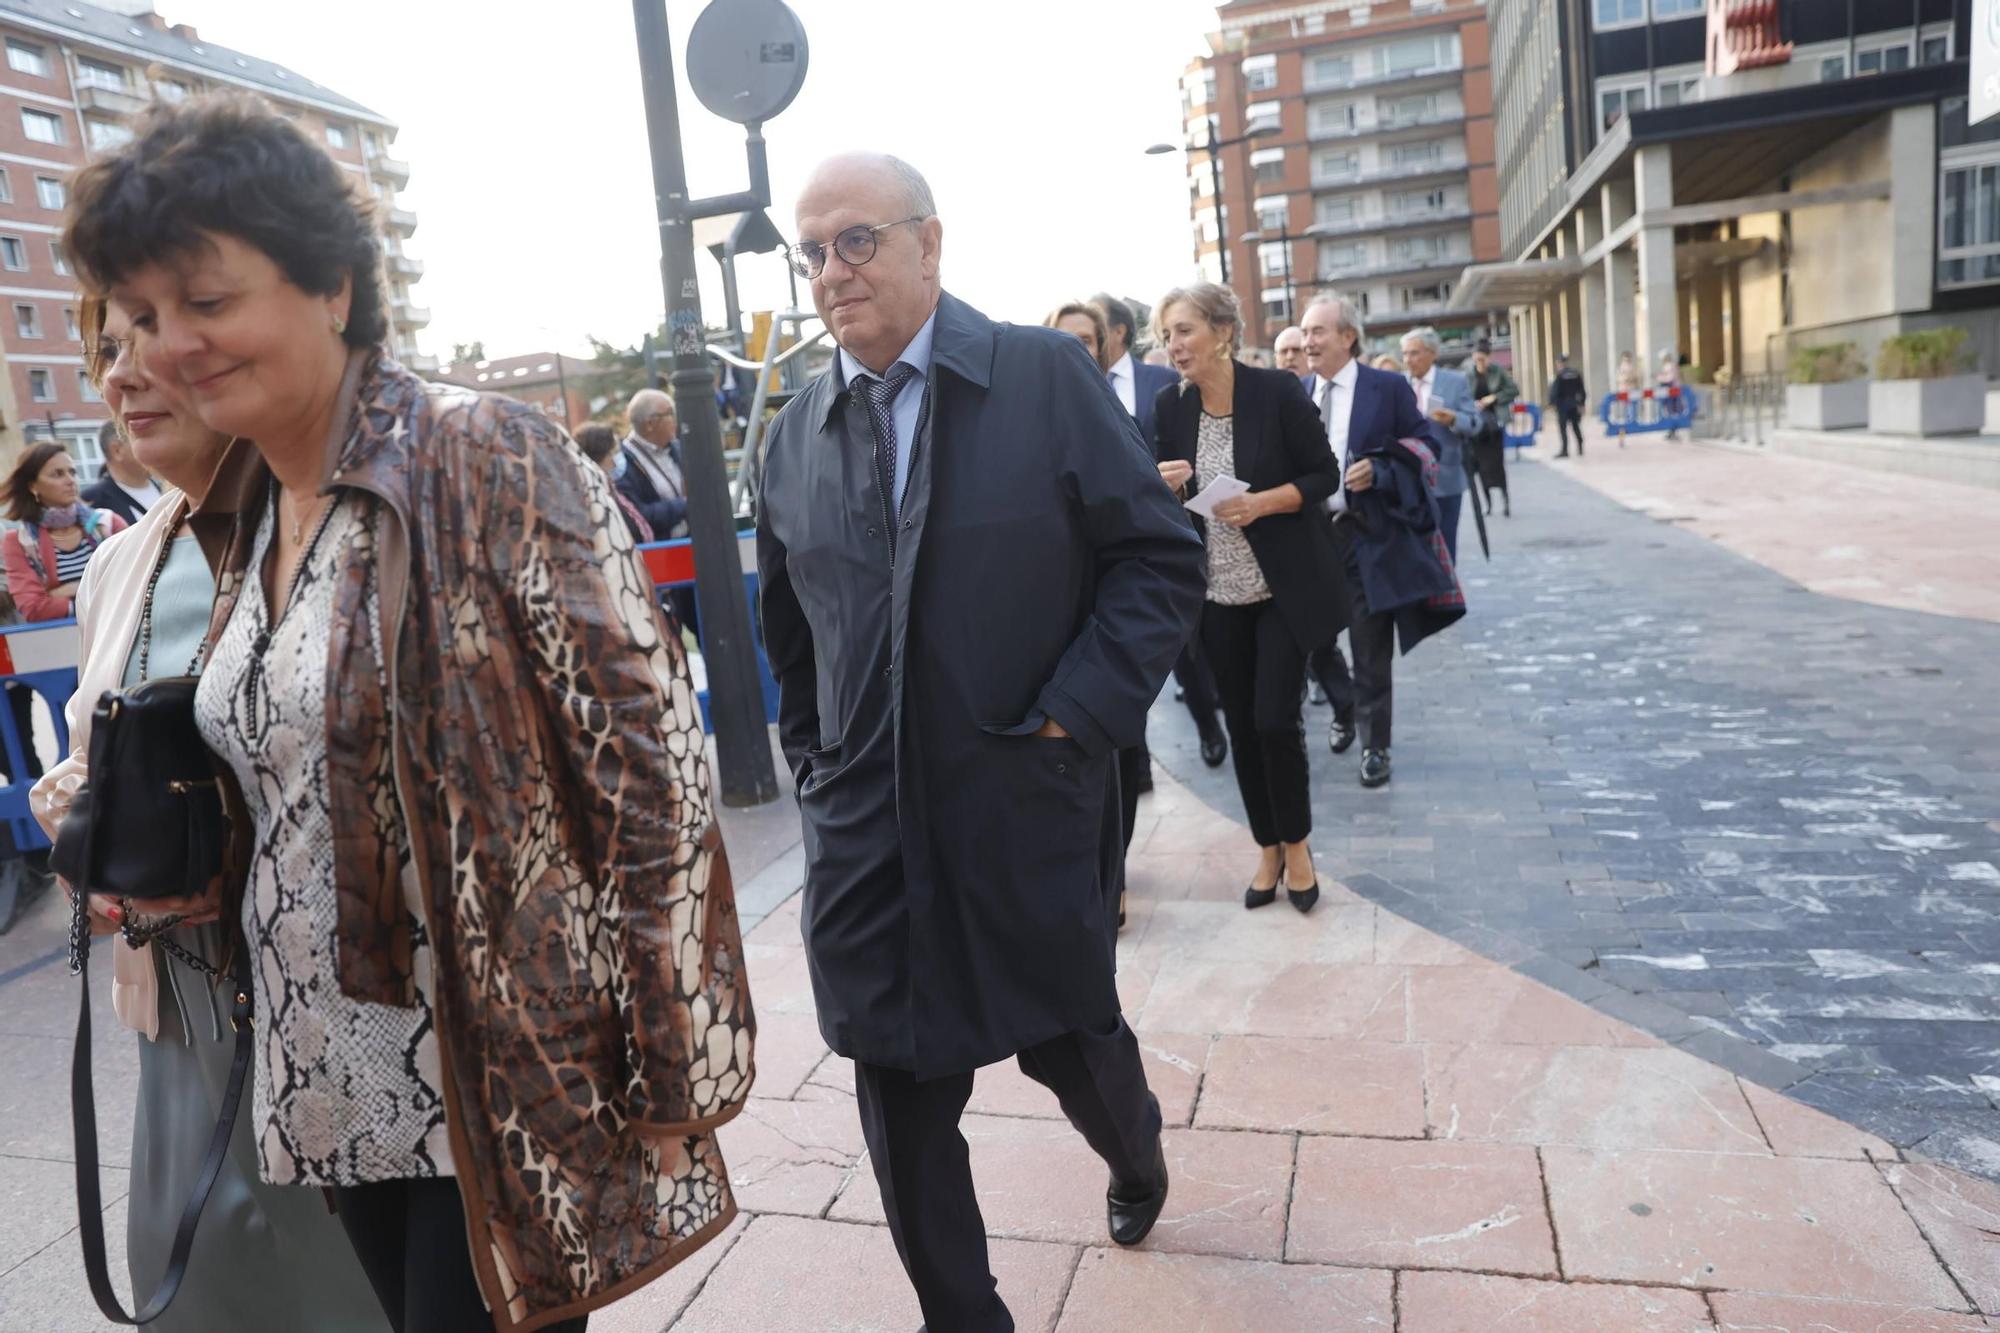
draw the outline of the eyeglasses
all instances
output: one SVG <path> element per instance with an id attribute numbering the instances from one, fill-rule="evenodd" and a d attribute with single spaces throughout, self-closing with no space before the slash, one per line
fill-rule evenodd
<path id="1" fill-rule="evenodd" d="M 871 226 L 858 225 L 844 229 L 834 238 L 832 249 L 848 267 L 860 267 L 869 263 L 877 254 L 879 233 L 896 226 L 927 221 L 927 217 L 913 216 L 893 222 Z M 803 241 L 788 248 L 787 255 L 792 268 L 802 278 L 815 279 L 823 272 L 828 248 L 819 242 Z"/>

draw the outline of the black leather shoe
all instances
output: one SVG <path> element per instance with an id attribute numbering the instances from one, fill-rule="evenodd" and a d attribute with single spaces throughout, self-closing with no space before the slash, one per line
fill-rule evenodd
<path id="1" fill-rule="evenodd" d="M 1156 1150 L 1155 1167 L 1157 1183 L 1152 1187 L 1129 1193 L 1115 1181 L 1107 1191 L 1107 1217 L 1109 1233 L 1114 1242 L 1122 1246 L 1135 1246 L 1146 1238 L 1160 1215 L 1168 1194 L 1169 1181 L 1162 1143 Z"/>
<path id="2" fill-rule="evenodd" d="M 1329 731 L 1328 740 L 1331 753 L 1337 756 L 1343 754 L 1352 747 L 1356 739 L 1356 725 L 1352 714 L 1344 717 L 1336 716 Z"/>
<path id="3" fill-rule="evenodd" d="M 1390 757 L 1387 750 L 1364 750 L 1359 779 L 1361 785 L 1365 788 L 1378 788 L 1390 782 L 1392 772 Z"/>
<path id="4" fill-rule="evenodd" d="M 1221 730 L 1217 729 L 1203 737 L 1201 741 L 1201 756 L 1205 765 L 1210 768 L 1219 768 L 1225 761 L 1228 754 L 1227 737 Z"/>
<path id="5" fill-rule="evenodd" d="M 1323 688 L 1317 680 L 1309 681 L 1307 701 L 1310 706 L 1324 706 L 1328 704 L 1329 700 Z"/>
<path id="6" fill-rule="evenodd" d="M 1253 910 L 1269 905 L 1275 901 L 1278 889 L 1274 886 L 1266 889 L 1246 888 L 1244 902 L 1245 910 Z"/>
<path id="7" fill-rule="evenodd" d="M 1320 890 L 1316 880 L 1305 890 L 1295 890 L 1287 887 L 1287 897 L 1291 905 L 1301 914 L 1309 913 L 1319 900 Z"/>

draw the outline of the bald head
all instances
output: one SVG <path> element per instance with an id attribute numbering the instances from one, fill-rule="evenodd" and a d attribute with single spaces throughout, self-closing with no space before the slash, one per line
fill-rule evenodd
<path id="1" fill-rule="evenodd" d="M 663 447 L 674 439 L 678 432 L 677 412 L 672 400 L 664 391 L 648 388 L 640 390 L 629 400 L 626 414 L 631 431 L 652 445 Z"/>
<path id="2" fill-rule="evenodd" d="M 1305 334 L 1302 328 L 1294 325 L 1284 329 L 1277 335 L 1273 345 L 1277 367 L 1303 378 L 1311 373 L 1307 363 Z"/>
<path id="3" fill-rule="evenodd" d="M 817 247 L 825 266 L 810 280 L 816 308 L 843 349 L 877 374 L 884 372 L 927 322 L 939 298 L 942 231 L 929 185 L 913 166 L 885 153 L 857 152 L 831 157 L 815 167 L 799 196 L 796 215 L 798 244 Z"/>

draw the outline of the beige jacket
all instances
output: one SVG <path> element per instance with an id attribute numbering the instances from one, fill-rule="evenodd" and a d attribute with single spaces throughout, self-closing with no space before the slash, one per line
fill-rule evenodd
<path id="1" fill-rule="evenodd" d="M 106 540 L 86 567 L 75 602 L 80 640 L 79 683 L 66 708 L 71 753 L 40 778 L 30 791 L 30 808 L 39 825 L 52 839 L 85 775 L 92 712 L 102 694 L 122 687 L 124 670 L 139 630 L 144 592 L 174 519 L 186 506 L 179 491 L 169 491 L 134 524 Z M 158 1032 L 158 985 L 151 950 L 135 950 L 118 937 L 111 942 L 113 961 L 112 1008 L 121 1022 L 154 1040 Z"/>

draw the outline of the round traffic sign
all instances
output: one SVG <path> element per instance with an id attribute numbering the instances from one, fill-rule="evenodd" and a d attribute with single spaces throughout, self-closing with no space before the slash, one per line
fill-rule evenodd
<path id="1" fill-rule="evenodd" d="M 703 105 L 716 115 L 741 124 L 760 123 L 773 118 L 790 105 L 804 85 L 808 62 L 808 43 L 803 25 L 783 0 L 715 0 L 696 20 L 689 35 L 686 65 L 690 86 Z"/>

